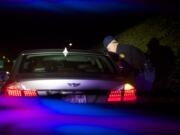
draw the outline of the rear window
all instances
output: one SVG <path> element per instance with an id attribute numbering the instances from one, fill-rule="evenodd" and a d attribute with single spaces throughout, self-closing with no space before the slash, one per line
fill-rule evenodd
<path id="1" fill-rule="evenodd" d="M 106 56 L 98 55 L 82 54 L 74 53 L 69 53 L 66 57 L 62 54 L 61 53 L 59 54 L 38 54 L 24 55 L 20 67 L 20 73 L 113 73 L 115 72 L 115 68 L 114 67 L 110 61 Z"/>

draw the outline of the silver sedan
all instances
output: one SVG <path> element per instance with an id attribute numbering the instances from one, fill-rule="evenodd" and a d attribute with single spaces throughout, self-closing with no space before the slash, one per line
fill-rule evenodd
<path id="1" fill-rule="evenodd" d="M 25 51 L 21 53 L 17 59 L 10 76 L 3 87 L 1 91 L 2 94 L 8 96 L 44 96 L 57 97 L 65 101 L 73 103 L 115 103 L 132 101 L 136 101 L 136 90 L 134 86 L 126 82 L 119 72 L 118 68 L 114 62 L 112 61 L 110 57 L 102 53 L 82 51 L 82 50 L 69 50 L 51 49 L 46 49 L 42 50 L 35 50 Z"/>

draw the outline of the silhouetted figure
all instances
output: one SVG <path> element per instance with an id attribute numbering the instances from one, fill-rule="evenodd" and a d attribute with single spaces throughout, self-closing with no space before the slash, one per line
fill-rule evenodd
<path id="1" fill-rule="evenodd" d="M 111 58 L 113 58 L 119 67 L 123 71 L 123 75 L 127 77 L 127 81 L 134 84 L 138 90 L 139 94 L 141 92 L 149 92 L 152 90 L 152 86 L 154 79 L 152 75 L 152 77 L 148 75 L 153 73 L 146 69 L 147 66 L 144 66 L 147 64 L 147 60 L 145 54 L 138 48 L 132 45 L 125 45 L 118 42 L 115 37 L 111 36 L 106 36 L 103 41 L 103 45 L 105 50 L 110 54 Z M 149 67 L 148 68 L 149 70 Z"/>
<path id="2" fill-rule="evenodd" d="M 121 72 L 123 76 L 127 76 L 131 74 L 135 74 L 133 73 L 135 69 L 123 59 L 119 57 L 120 56 L 116 53 L 111 52 L 107 52 L 110 57 L 114 60 L 121 70 Z"/>
<path id="3" fill-rule="evenodd" d="M 154 90 L 164 90 L 167 89 L 163 86 L 165 86 L 165 83 L 169 83 L 167 81 L 169 76 L 171 73 L 173 69 L 175 61 L 174 60 L 174 55 L 170 47 L 160 45 L 160 43 L 158 39 L 153 37 L 147 45 L 148 50 L 147 53 L 148 56 L 152 65 L 155 69 L 155 73 L 156 73 L 155 77 Z"/>

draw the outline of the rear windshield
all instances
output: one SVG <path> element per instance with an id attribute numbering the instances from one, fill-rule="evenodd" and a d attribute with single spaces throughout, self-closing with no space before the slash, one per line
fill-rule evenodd
<path id="1" fill-rule="evenodd" d="M 108 57 L 100 55 L 96 55 L 92 54 L 93 55 L 87 54 L 75 54 L 71 53 L 66 56 L 66 57 L 62 54 L 38 54 L 24 55 L 20 67 L 20 73 L 115 73 L 115 69 Z"/>

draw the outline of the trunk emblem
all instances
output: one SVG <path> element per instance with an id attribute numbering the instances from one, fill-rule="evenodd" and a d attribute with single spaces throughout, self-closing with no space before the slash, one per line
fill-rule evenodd
<path id="1" fill-rule="evenodd" d="M 67 84 L 71 87 L 76 87 L 80 86 L 80 83 L 69 83 Z"/>

